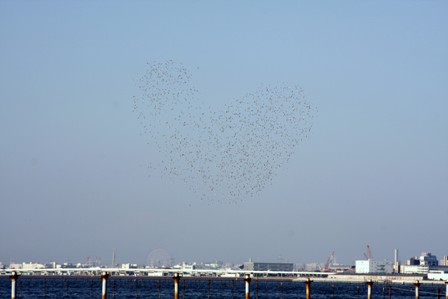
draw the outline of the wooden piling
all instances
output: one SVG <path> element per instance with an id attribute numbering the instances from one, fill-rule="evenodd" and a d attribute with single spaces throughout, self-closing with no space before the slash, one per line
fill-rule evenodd
<path id="1" fill-rule="evenodd" d="M 245 297 L 246 299 L 250 299 L 250 289 L 249 285 L 251 281 L 250 274 L 246 274 L 245 277 Z"/>
<path id="2" fill-rule="evenodd" d="M 446 299 L 448 299 L 448 281 L 445 281 L 446 289 Z"/>
<path id="3" fill-rule="evenodd" d="M 418 280 L 414 283 L 415 289 L 415 299 L 419 299 L 419 289 L 420 283 Z"/>
<path id="4" fill-rule="evenodd" d="M 179 285 L 180 277 L 179 273 L 175 273 L 173 278 L 174 282 L 174 299 L 179 299 Z"/>
<path id="5" fill-rule="evenodd" d="M 19 276 L 16 272 L 12 272 L 11 277 L 10 275 L 11 281 L 11 299 L 16 299 L 16 282 Z"/>
<path id="6" fill-rule="evenodd" d="M 102 282 L 102 299 L 107 299 L 107 279 L 109 278 L 109 274 L 107 272 L 103 272 L 101 276 Z"/>
<path id="7" fill-rule="evenodd" d="M 310 299 L 311 297 L 311 284 L 313 281 L 309 278 L 308 277 L 305 281 L 306 291 L 306 299 Z"/>
<path id="8" fill-rule="evenodd" d="M 374 281 L 370 280 L 368 281 L 367 282 L 367 287 L 368 285 L 367 292 L 367 297 L 368 299 L 372 299 L 372 288 L 373 282 Z"/>

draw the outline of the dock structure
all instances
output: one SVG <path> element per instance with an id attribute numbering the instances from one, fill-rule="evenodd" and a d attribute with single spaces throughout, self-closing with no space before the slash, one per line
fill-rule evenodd
<path id="1" fill-rule="evenodd" d="M 336 282 L 362 283 L 370 280 L 374 282 L 387 283 L 396 283 L 400 284 L 405 283 L 414 283 L 418 280 L 421 284 L 432 283 L 443 284 L 445 281 L 427 279 L 424 274 L 365 274 L 303 271 L 295 271 L 251 270 L 243 269 L 239 270 L 231 269 L 202 269 L 190 268 L 186 269 L 172 268 L 146 268 L 90 267 L 88 268 L 50 268 L 28 269 L 3 269 L 0 276 L 9 276 L 13 273 L 29 276 L 35 275 L 40 276 L 100 276 L 104 271 L 112 276 L 159 277 L 172 277 L 178 272 L 183 278 L 192 277 L 207 277 L 243 279 L 247 273 L 253 278 L 272 278 L 285 279 L 303 282 L 307 279 L 312 279 L 317 282 L 323 282 L 327 281 Z"/>

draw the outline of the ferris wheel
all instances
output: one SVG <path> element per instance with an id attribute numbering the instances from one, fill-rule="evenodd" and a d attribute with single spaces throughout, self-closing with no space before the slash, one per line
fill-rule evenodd
<path id="1" fill-rule="evenodd" d="M 146 265 L 151 268 L 167 268 L 172 266 L 172 258 L 169 252 L 165 249 L 161 248 L 157 248 L 148 253 L 146 260 Z"/>

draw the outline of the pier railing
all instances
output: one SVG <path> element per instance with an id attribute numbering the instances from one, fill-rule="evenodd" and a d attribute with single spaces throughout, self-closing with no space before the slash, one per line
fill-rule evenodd
<path id="1" fill-rule="evenodd" d="M 152 288 L 152 298 L 172 298 L 176 299 L 185 298 L 242 298 L 243 293 L 246 299 L 255 298 L 304 298 L 308 299 L 315 298 L 366 298 L 370 299 L 377 298 L 429 298 L 448 299 L 448 281 L 445 282 L 445 291 L 439 283 L 437 289 L 421 289 L 422 284 L 419 280 L 411 284 L 376 283 L 371 280 L 360 283 L 350 283 L 356 285 L 356 293 L 347 294 L 347 286 L 343 289 L 338 287 L 338 283 L 326 283 L 327 287 L 321 287 L 313 288 L 313 280 L 309 278 L 300 281 L 296 279 L 251 277 L 250 273 L 242 277 L 233 278 L 211 277 L 183 277 L 180 273 L 176 273 L 171 277 L 147 277 L 113 276 L 104 271 L 100 276 L 76 276 L 80 279 L 90 279 L 90 285 L 77 286 L 84 289 L 83 295 L 69 295 L 68 279 L 73 277 L 58 277 L 65 282 L 57 288 L 64 287 L 64 293 L 62 297 L 73 298 L 98 298 L 101 290 L 101 299 L 114 298 L 149 298 L 141 294 L 143 289 Z M 26 276 L 22 277 L 13 271 L 10 276 L 11 288 L 11 299 L 28 298 L 32 297 L 17 295 L 22 293 L 21 286 L 18 282 L 22 279 L 33 280 L 58 279 L 53 276 Z M 117 287 L 117 282 L 124 279 L 134 281 L 133 294 L 128 289 L 126 294 Z M 284 292 L 288 285 L 302 283 L 305 288 L 296 288 L 299 292 L 293 297 Z M 55 298 L 50 289 L 44 287 L 34 298 Z M 219 290 L 227 289 L 225 293 L 221 292 L 219 296 L 212 293 L 212 284 L 220 283 Z M 191 289 L 195 289 L 194 294 L 185 295 L 187 287 L 185 283 L 187 280 Z M 170 296 L 166 289 L 171 279 L 172 283 L 172 292 Z M 374 284 L 380 284 L 380 290 L 376 289 L 375 297 L 372 290 Z M 266 293 L 267 282 L 271 282 L 271 291 Z M 194 281 L 201 282 L 201 288 L 193 286 Z M 150 285 L 140 283 L 144 280 L 153 281 Z M 265 283 L 264 290 L 261 290 L 260 281 Z M 34 284 L 28 284 L 25 288 L 32 288 Z M 208 289 L 204 290 L 204 285 L 208 284 Z M 165 287 L 162 292 L 162 283 Z M 86 293 L 85 287 L 89 289 Z M 244 281 L 244 288 L 241 286 Z M 312 293 L 315 289 L 316 294 Z"/>

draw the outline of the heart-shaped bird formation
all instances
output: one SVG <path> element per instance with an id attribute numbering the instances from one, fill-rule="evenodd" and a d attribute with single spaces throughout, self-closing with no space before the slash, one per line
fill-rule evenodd
<path id="1" fill-rule="evenodd" d="M 181 64 L 171 61 L 148 64 L 149 68 L 140 79 L 141 96 L 134 97 L 134 109 L 150 144 L 157 148 L 162 157 L 156 168 L 168 177 L 181 179 L 204 200 L 234 203 L 259 194 L 272 180 L 281 168 L 288 162 L 302 140 L 310 135 L 311 121 L 315 114 L 315 110 L 305 99 L 302 89 L 297 86 L 282 84 L 262 87 L 252 93 L 247 94 L 218 110 L 205 106 L 198 97 L 198 90 L 193 86 L 191 73 Z"/>

